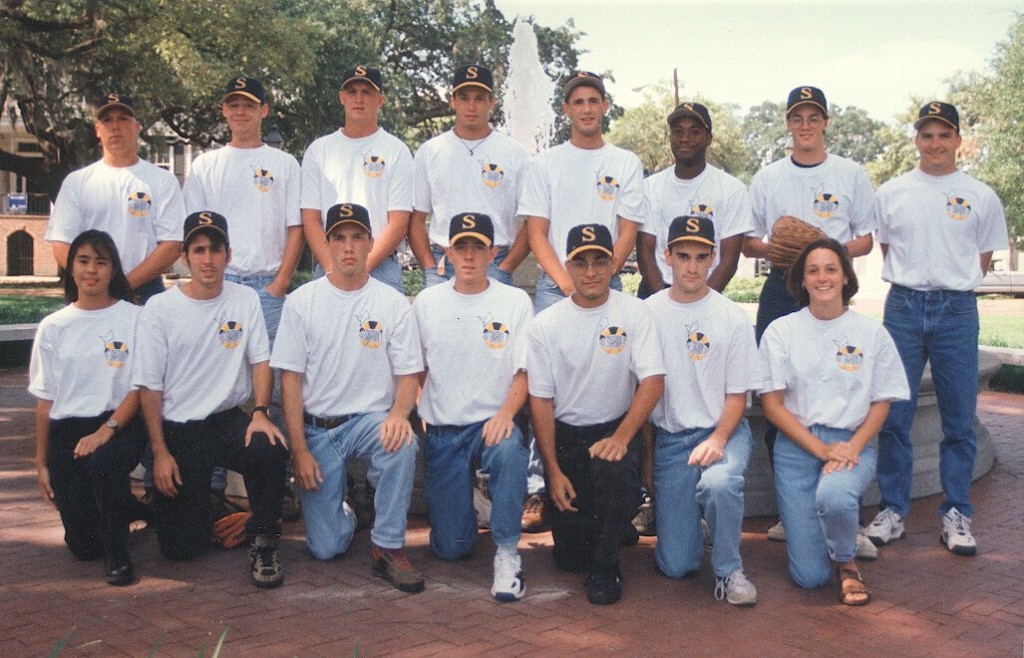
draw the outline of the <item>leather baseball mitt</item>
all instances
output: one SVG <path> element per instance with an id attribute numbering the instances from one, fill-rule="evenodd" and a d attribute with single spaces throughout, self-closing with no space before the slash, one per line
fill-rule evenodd
<path id="1" fill-rule="evenodd" d="M 828 236 L 818 228 L 798 218 L 786 215 L 779 218 L 773 226 L 769 241 L 769 249 L 768 258 L 774 267 L 785 269 L 790 268 L 805 246 L 816 240 Z"/>
<path id="2" fill-rule="evenodd" d="M 233 548 L 242 544 L 247 539 L 246 524 L 251 517 L 250 512 L 236 512 L 220 519 L 213 524 L 213 538 L 215 543 L 227 549 Z"/>

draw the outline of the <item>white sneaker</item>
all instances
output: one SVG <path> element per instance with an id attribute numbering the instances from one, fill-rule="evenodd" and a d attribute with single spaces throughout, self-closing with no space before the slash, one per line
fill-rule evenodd
<path id="1" fill-rule="evenodd" d="M 943 528 L 940 537 L 940 541 L 945 544 L 948 550 L 957 555 L 968 556 L 976 556 L 977 548 L 976 543 L 970 530 L 971 524 L 971 518 L 963 515 L 955 508 L 951 508 L 942 518 Z"/>
<path id="2" fill-rule="evenodd" d="M 878 546 L 884 545 L 896 539 L 902 538 L 905 534 L 903 519 L 904 518 L 891 509 L 887 508 L 880 511 L 870 525 L 865 529 L 865 533 L 872 543 Z"/>
<path id="3" fill-rule="evenodd" d="M 767 531 L 767 539 L 774 541 L 786 541 L 785 529 L 781 520 L 780 520 Z"/>
<path id="4" fill-rule="evenodd" d="M 719 600 L 725 599 L 728 603 L 738 606 L 753 606 L 757 600 L 757 592 L 755 587 L 746 577 L 742 569 L 737 569 L 725 578 L 716 577 L 715 598 Z"/>
<path id="5" fill-rule="evenodd" d="M 494 578 L 491 593 L 496 600 L 504 602 L 510 602 L 522 599 L 525 594 L 525 581 L 521 566 L 521 559 L 518 553 L 509 553 L 499 550 L 495 556 L 493 565 L 494 569 Z"/>
<path id="6" fill-rule="evenodd" d="M 860 527 L 856 539 L 856 558 L 863 560 L 875 560 L 878 556 L 878 549 L 871 540 L 867 537 L 865 528 Z"/>

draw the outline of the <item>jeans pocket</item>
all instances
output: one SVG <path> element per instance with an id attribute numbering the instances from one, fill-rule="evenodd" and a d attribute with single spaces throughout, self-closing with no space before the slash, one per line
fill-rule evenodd
<path id="1" fill-rule="evenodd" d="M 885 300 L 884 309 L 884 314 L 903 312 L 909 304 L 909 296 L 901 291 L 894 290 L 890 290 Z"/>
<path id="2" fill-rule="evenodd" d="M 951 314 L 958 315 L 968 315 L 973 313 L 977 314 L 977 303 L 976 299 L 973 295 L 954 295 L 947 298 L 946 303 L 948 309 Z"/>

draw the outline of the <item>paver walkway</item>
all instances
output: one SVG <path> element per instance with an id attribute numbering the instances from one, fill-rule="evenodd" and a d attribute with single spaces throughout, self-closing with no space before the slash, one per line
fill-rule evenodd
<path id="1" fill-rule="evenodd" d="M 159 641 L 159 656 L 194 656 L 215 644 L 225 625 L 230 627 L 223 656 L 466 655 L 493 653 L 500 655 L 590 653 L 649 655 L 809 656 L 814 655 L 1021 656 L 1024 641 L 1024 396 L 987 392 L 980 397 L 980 415 L 996 439 L 997 466 L 973 488 L 979 557 L 954 557 L 939 544 L 935 496 L 915 502 L 907 523 L 908 537 L 882 550 L 880 560 L 862 565 L 875 600 L 863 609 L 838 605 L 831 587 L 806 592 L 791 584 L 785 571 L 785 544 L 768 542 L 764 533 L 774 519 L 746 519 L 743 548 L 746 573 L 759 588 L 759 603 L 752 609 L 737 609 L 713 599 L 714 578 L 707 563 L 698 578 L 678 581 L 659 576 L 653 564 L 653 537 L 623 552 L 625 594 L 618 606 L 598 607 L 586 603 L 581 577 L 556 571 L 550 557 L 550 534 L 525 535 L 520 546 L 528 581 L 528 597 L 514 604 L 498 604 L 489 598 L 493 543 L 484 535 L 473 558 L 446 564 L 429 554 L 425 521 L 414 517 L 408 537 L 412 561 L 427 574 L 427 591 L 418 595 L 402 594 L 369 574 L 369 533 L 359 533 L 347 557 L 322 564 L 304 554 L 302 523 L 288 525 L 281 553 L 287 581 L 279 590 L 258 591 L 249 584 L 245 551 L 215 551 L 192 563 L 171 563 L 160 558 L 152 530 L 133 535 L 132 548 L 140 583 L 124 589 L 105 585 L 100 563 L 77 563 L 63 545 L 58 514 L 38 496 L 33 463 L 32 408 L 24 369 L 0 372 L 0 657 L 44 656 L 73 631 L 62 656 L 145 656 Z"/>

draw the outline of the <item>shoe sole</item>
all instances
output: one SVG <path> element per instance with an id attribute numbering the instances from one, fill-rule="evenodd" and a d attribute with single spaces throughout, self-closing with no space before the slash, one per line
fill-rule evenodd
<path id="1" fill-rule="evenodd" d="M 419 593 L 425 590 L 425 583 L 411 583 L 407 584 L 403 583 L 397 583 L 390 579 L 385 572 L 374 566 L 372 570 L 373 575 L 386 581 L 400 591 L 407 593 Z"/>
<path id="2" fill-rule="evenodd" d="M 726 598 L 727 602 L 731 605 L 738 607 L 742 607 L 746 608 L 749 607 L 753 607 L 757 604 L 756 598 L 754 601 L 746 602 L 735 602 Z"/>
<path id="3" fill-rule="evenodd" d="M 871 535 L 866 535 L 871 542 L 877 547 L 883 546 L 895 540 L 903 538 L 905 535 L 905 531 L 901 530 L 897 535 L 890 537 L 887 541 L 882 538 Z"/>
<path id="4" fill-rule="evenodd" d="M 492 592 L 492 596 L 496 601 L 504 603 L 515 602 L 521 600 L 525 595 L 525 590 L 518 593 L 505 592 L 497 593 Z"/>
<path id="5" fill-rule="evenodd" d="M 940 543 L 947 548 L 948 551 L 956 555 L 971 557 L 976 556 L 977 552 L 977 547 L 956 546 L 950 547 L 945 538 L 940 535 Z"/>
<path id="6" fill-rule="evenodd" d="M 137 580 L 133 573 L 126 576 L 119 576 L 114 578 L 110 577 L 107 577 L 106 581 L 110 586 L 122 587 L 134 584 Z"/>
<path id="7" fill-rule="evenodd" d="M 261 589 L 269 589 L 278 587 L 282 585 L 284 580 L 283 574 L 280 579 L 272 581 L 262 581 L 255 578 L 251 579 L 254 586 Z"/>

